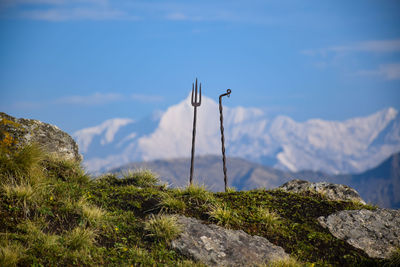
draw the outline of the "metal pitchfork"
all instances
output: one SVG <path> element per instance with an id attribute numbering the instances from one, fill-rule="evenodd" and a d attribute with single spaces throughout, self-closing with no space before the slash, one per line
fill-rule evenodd
<path id="1" fill-rule="evenodd" d="M 219 96 L 219 102 L 220 120 L 221 139 L 222 145 L 223 164 L 224 179 L 225 187 L 225 192 L 227 192 L 227 170 L 226 166 L 225 147 L 224 143 L 225 139 L 224 136 L 223 117 L 222 98 L 223 96 L 227 96 L 230 97 L 231 89 L 227 89 L 227 92 Z"/>
<path id="2" fill-rule="evenodd" d="M 190 185 L 192 185 L 193 177 L 194 164 L 195 144 L 196 127 L 197 109 L 201 104 L 201 82 L 200 85 L 200 91 L 198 95 L 197 79 L 196 77 L 195 87 L 193 83 L 192 86 L 191 104 L 194 108 L 193 130 L 192 136 L 192 140 L 191 159 L 190 178 Z M 199 94 L 199 98 L 198 100 L 198 96 Z"/>

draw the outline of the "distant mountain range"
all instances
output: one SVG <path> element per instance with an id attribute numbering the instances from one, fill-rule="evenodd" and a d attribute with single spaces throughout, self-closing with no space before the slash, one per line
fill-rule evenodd
<path id="1" fill-rule="evenodd" d="M 358 190 L 361 196 L 367 201 L 377 204 L 382 207 L 398 209 L 400 208 L 400 153 L 396 153 L 376 167 L 360 174 L 350 175 L 339 175 L 334 177 L 336 182 L 348 185 Z"/>
<path id="2" fill-rule="evenodd" d="M 331 175 L 320 172 L 309 171 L 291 172 L 280 170 L 254 163 L 238 158 L 227 158 L 227 164 L 229 185 L 241 190 L 246 190 L 263 187 L 268 188 L 272 188 L 277 187 L 292 179 L 302 179 L 314 182 L 324 181 L 345 184 L 355 188 L 366 202 L 377 204 L 381 207 L 390 208 L 400 208 L 400 154 L 396 153 L 376 167 L 360 174 L 352 175 Z M 146 162 L 128 164 L 112 170 L 112 172 L 119 173 L 132 169 L 149 169 L 160 175 L 160 179 L 174 187 L 179 187 L 187 185 L 188 181 L 190 165 L 190 158 L 183 158 L 181 159 L 158 160 Z M 213 156 L 203 156 L 195 158 L 195 182 L 199 184 L 205 184 L 210 190 L 217 191 L 223 191 L 224 187 L 221 157 Z"/>
<path id="3" fill-rule="evenodd" d="M 303 122 L 297 122 L 285 115 L 270 119 L 261 109 L 240 107 L 232 108 L 225 107 L 224 112 L 224 120 L 227 156 L 243 158 L 253 162 L 287 171 L 296 172 L 303 170 L 322 171 L 329 174 L 360 173 L 372 168 L 393 154 L 400 151 L 400 114 L 393 108 L 388 108 L 366 117 L 354 118 L 342 122 L 313 119 Z M 193 110 L 189 97 L 181 102 L 168 108 L 166 111 L 138 121 L 127 118 L 117 118 L 108 120 L 99 125 L 79 130 L 73 134 L 85 159 L 84 163 L 88 171 L 95 173 L 103 172 L 127 163 L 160 159 L 189 157 L 191 148 Z M 220 155 L 219 111 L 217 103 L 210 98 L 204 97 L 198 112 L 196 146 L 196 155 Z"/>

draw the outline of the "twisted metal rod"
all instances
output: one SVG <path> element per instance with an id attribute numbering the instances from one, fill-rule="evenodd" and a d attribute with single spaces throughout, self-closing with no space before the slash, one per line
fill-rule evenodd
<path id="1" fill-rule="evenodd" d="M 227 88 L 227 92 L 219 96 L 219 102 L 220 120 L 221 139 L 222 147 L 223 164 L 224 180 L 225 188 L 225 192 L 227 192 L 227 170 L 226 165 L 225 146 L 224 144 L 225 140 L 224 136 L 223 117 L 222 97 L 225 96 L 231 97 L 230 96 L 231 90 Z"/>

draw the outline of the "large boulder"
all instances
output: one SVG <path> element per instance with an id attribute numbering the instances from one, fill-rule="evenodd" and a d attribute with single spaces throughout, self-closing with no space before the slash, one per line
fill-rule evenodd
<path id="1" fill-rule="evenodd" d="M 243 230 L 230 230 L 212 224 L 206 225 L 197 219 L 178 216 L 178 222 L 184 226 L 183 232 L 178 239 L 174 240 L 171 244 L 174 249 L 185 255 L 209 266 L 257 266 L 268 263 L 275 260 L 284 259 L 289 257 L 281 247 L 274 245 L 263 237 L 247 235 Z"/>
<path id="2" fill-rule="evenodd" d="M 38 144 L 49 153 L 54 154 L 62 158 L 72 160 L 81 161 L 82 157 L 78 151 L 78 146 L 71 136 L 61 130 L 57 127 L 37 120 L 20 118 L 20 119 L 15 118 L 7 114 L 0 112 L 0 141 L 4 145 L 18 148 L 32 143 L 36 143 Z"/>
<path id="3" fill-rule="evenodd" d="M 325 182 L 320 182 L 314 183 L 298 179 L 294 179 L 286 183 L 279 187 L 281 189 L 288 192 L 299 193 L 317 193 L 323 196 L 329 200 L 338 201 L 338 200 L 343 201 L 354 201 L 359 202 L 363 204 L 366 204 L 364 200 L 360 196 L 356 190 L 348 186 L 340 184 L 336 184 Z"/>
<path id="4" fill-rule="evenodd" d="M 389 258 L 396 248 L 400 247 L 400 210 L 379 209 L 373 210 L 363 210 L 347 210 L 338 212 L 325 217 L 318 218 L 319 223 L 325 228 L 327 228 L 336 238 L 344 240 L 349 244 L 366 252 L 370 257 L 377 258 Z"/>

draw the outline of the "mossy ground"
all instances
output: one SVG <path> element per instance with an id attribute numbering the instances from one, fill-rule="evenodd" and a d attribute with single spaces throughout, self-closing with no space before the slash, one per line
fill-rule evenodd
<path id="1" fill-rule="evenodd" d="M 223 193 L 211 193 L 203 187 L 195 186 L 182 189 L 171 189 L 157 183 L 152 174 L 146 171 L 135 173 L 128 173 L 122 178 L 112 175 L 107 175 L 94 179 L 85 174 L 79 164 L 47 157 L 30 159 L 37 156 L 36 148 L 30 148 L 23 157 L 15 152 L 7 152 L 4 157 L 0 157 L 0 265 L 5 266 L 107 265 L 116 266 L 186 266 L 201 265 L 177 253 L 169 247 L 170 238 L 175 235 L 179 229 L 171 228 L 161 220 L 172 220 L 167 216 L 153 216 L 157 214 L 182 214 L 200 219 L 207 223 L 214 223 L 234 229 L 241 229 L 250 234 L 264 236 L 273 243 L 283 247 L 285 251 L 306 266 L 378 266 L 391 263 L 369 258 L 366 254 L 335 238 L 318 224 L 317 218 L 341 210 L 349 209 L 372 208 L 355 203 L 329 201 L 318 195 L 307 196 L 289 193 L 278 190 L 258 190 Z M 14 158 L 19 156 L 27 162 L 19 166 L 12 164 Z M 162 233 L 169 231 L 172 235 L 159 235 L 160 231 L 156 228 L 161 226 Z"/>

